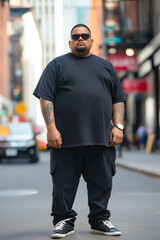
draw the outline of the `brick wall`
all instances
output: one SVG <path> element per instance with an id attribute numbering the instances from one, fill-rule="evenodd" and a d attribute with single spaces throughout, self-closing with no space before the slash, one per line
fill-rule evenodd
<path id="1" fill-rule="evenodd" d="M 9 99 L 10 99 L 10 84 L 11 86 L 10 79 L 10 52 L 9 54 L 10 44 L 8 31 L 10 15 L 8 1 L 4 1 L 0 0 L 0 95 L 1 95 Z M 2 3 L 3 1 L 3 5 Z"/>

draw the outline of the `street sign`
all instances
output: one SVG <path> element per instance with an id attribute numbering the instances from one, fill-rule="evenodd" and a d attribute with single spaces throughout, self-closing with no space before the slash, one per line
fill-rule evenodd
<path id="1" fill-rule="evenodd" d="M 105 26 L 105 30 L 114 30 L 115 28 L 115 26 L 111 25 L 113 26 Z"/>
<path id="2" fill-rule="evenodd" d="M 109 55 L 107 60 L 112 63 L 113 67 L 118 71 L 122 71 L 135 72 L 138 70 L 137 57 L 135 56 L 127 56 L 124 54 L 111 54 L 113 55 Z"/>
<path id="3" fill-rule="evenodd" d="M 15 108 L 15 112 L 18 114 L 23 115 L 26 111 L 26 107 L 23 102 L 19 102 L 16 106 Z"/>
<path id="4" fill-rule="evenodd" d="M 144 79 L 137 79 L 139 78 L 131 79 L 126 79 L 128 78 L 124 79 L 122 82 L 122 84 L 124 91 L 128 94 L 133 92 L 140 93 L 145 93 L 147 90 L 147 81 Z"/>
<path id="5" fill-rule="evenodd" d="M 8 113 L 6 109 L 2 109 L 0 112 L 0 117 L 3 117 L 8 115 Z"/>
<path id="6" fill-rule="evenodd" d="M 121 37 L 115 36 L 117 37 L 105 37 L 104 39 L 104 43 L 120 43 L 122 41 Z"/>

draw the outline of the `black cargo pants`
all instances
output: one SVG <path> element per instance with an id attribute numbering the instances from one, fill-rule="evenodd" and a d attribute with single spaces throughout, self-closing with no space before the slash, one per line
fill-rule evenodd
<path id="1" fill-rule="evenodd" d="M 53 184 L 53 196 L 52 209 L 53 223 L 54 225 L 60 221 L 65 219 L 72 218 L 72 223 L 74 223 L 77 214 L 72 208 L 78 186 L 81 175 L 82 175 L 87 184 L 88 196 L 88 203 L 90 211 L 88 216 L 89 220 L 89 224 L 93 227 L 100 222 L 98 221 L 109 219 L 110 213 L 107 207 L 109 199 L 111 194 L 112 184 L 112 177 L 115 173 L 115 148 L 113 148 L 102 146 L 86 146 L 84 147 L 65 148 L 57 149 L 51 148 L 50 152 L 51 154 L 51 166 L 50 170 L 52 178 Z"/>

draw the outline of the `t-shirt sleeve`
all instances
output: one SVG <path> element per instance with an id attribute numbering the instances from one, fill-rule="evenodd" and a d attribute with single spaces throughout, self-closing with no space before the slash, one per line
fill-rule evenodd
<path id="1" fill-rule="evenodd" d="M 57 81 L 57 77 L 56 64 L 54 60 L 51 62 L 50 62 L 44 70 L 36 87 L 33 93 L 33 95 L 37 97 L 38 98 L 43 98 L 50 101 L 54 102 L 55 100 L 56 89 Z"/>
<path id="2" fill-rule="evenodd" d="M 124 91 L 120 81 L 116 72 L 111 63 L 111 70 L 114 82 L 114 86 L 113 90 L 112 101 L 113 104 L 120 102 L 124 102 L 126 99 L 126 95 Z"/>

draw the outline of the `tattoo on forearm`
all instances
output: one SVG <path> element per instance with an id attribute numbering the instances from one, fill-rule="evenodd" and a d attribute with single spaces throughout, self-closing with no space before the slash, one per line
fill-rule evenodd
<path id="1" fill-rule="evenodd" d="M 122 102 L 118 102 L 120 103 L 115 103 L 113 106 L 113 118 L 114 122 L 118 122 L 123 123 L 124 119 L 124 103 Z"/>
<path id="2" fill-rule="evenodd" d="M 48 103 L 46 107 L 47 107 L 46 111 L 47 109 L 47 114 L 50 119 L 51 115 L 52 111 L 53 113 L 53 105 L 49 103 Z"/>
<path id="3" fill-rule="evenodd" d="M 118 121 L 123 122 L 124 118 L 124 103 L 117 103 L 116 106 L 116 115 L 118 119 Z"/>
<path id="4" fill-rule="evenodd" d="M 49 124 L 54 123 L 54 117 L 53 108 L 53 104 L 48 102 L 46 103 L 42 103 L 42 113 L 45 121 L 47 125 L 51 125 Z"/>

